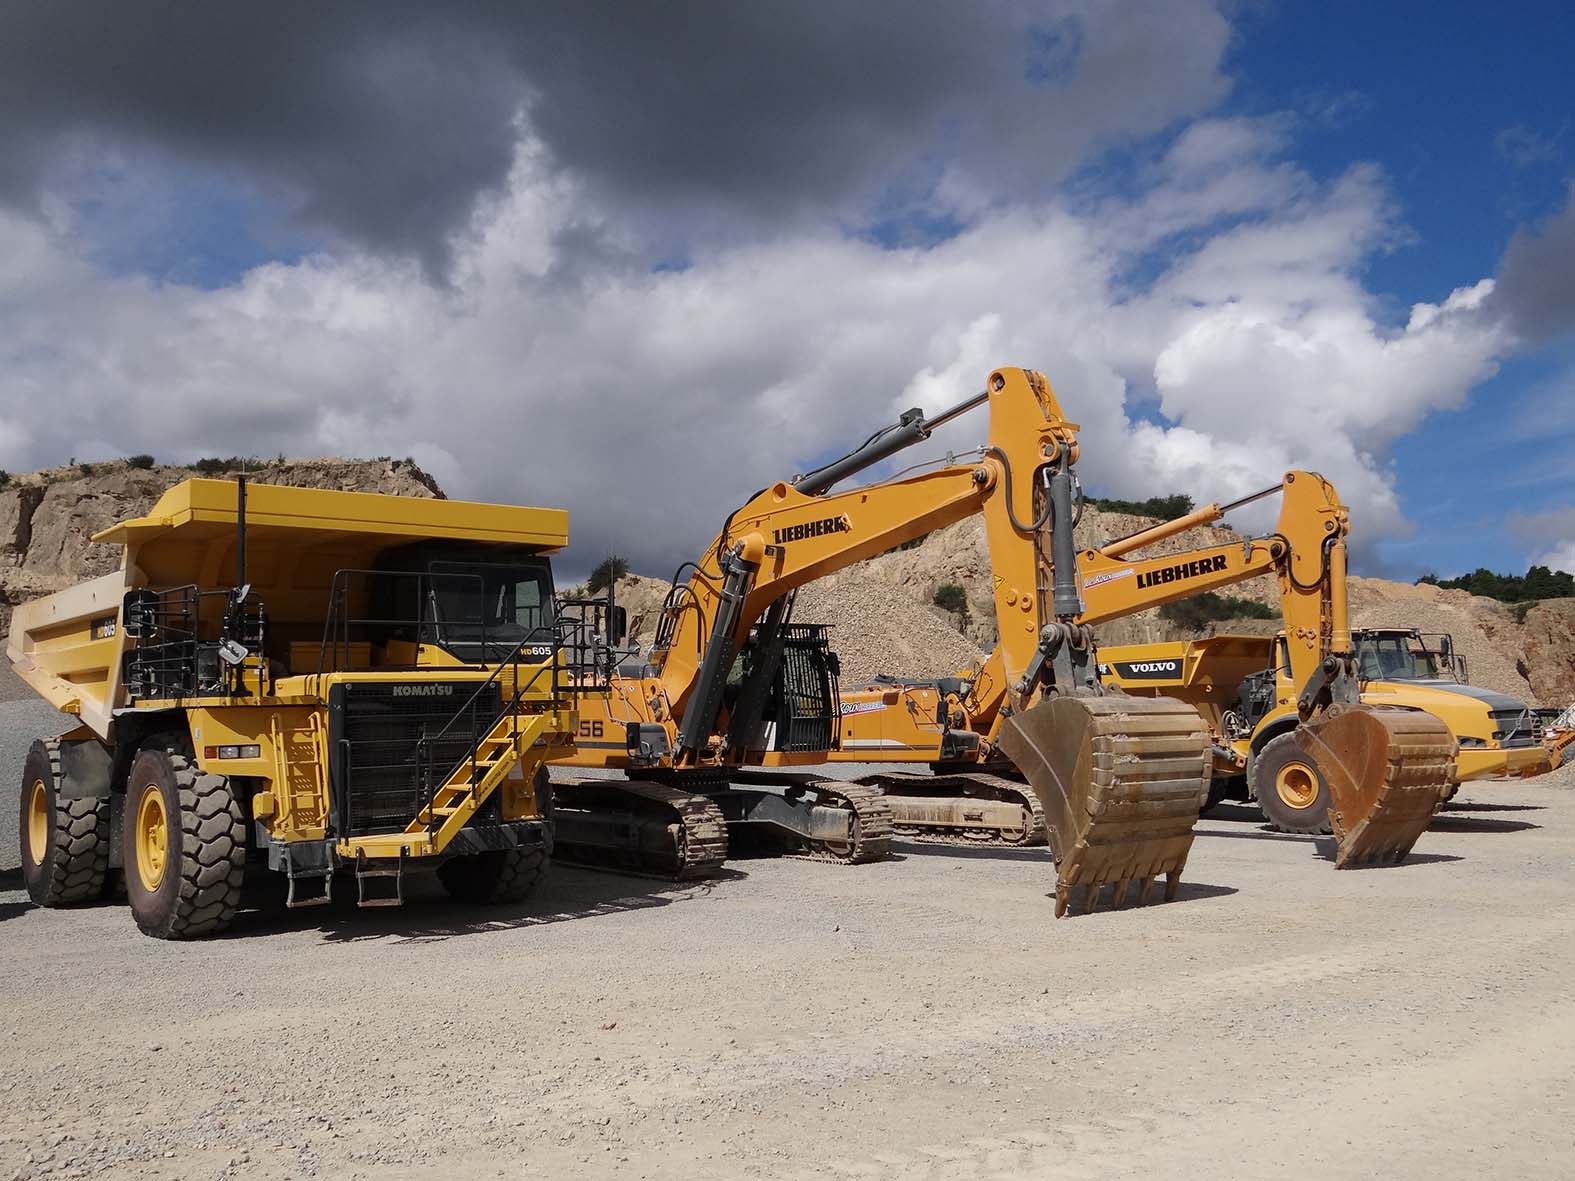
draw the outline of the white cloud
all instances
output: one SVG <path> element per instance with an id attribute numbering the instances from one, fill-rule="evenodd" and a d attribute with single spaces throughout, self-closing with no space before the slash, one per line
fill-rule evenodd
<path id="1" fill-rule="evenodd" d="M 1533 548 L 1530 564 L 1547 566 L 1553 569 L 1575 573 L 1575 505 L 1532 513 L 1511 513 L 1506 520 L 1510 532 Z"/>
<path id="2" fill-rule="evenodd" d="M 260 267 L 215 292 L 101 275 L 74 254 L 71 239 L 31 221 L 0 218 L 0 457 L 12 467 L 143 451 L 173 460 L 228 453 L 414 454 L 456 495 L 569 506 L 581 562 L 614 548 L 655 573 L 690 555 L 744 495 L 848 448 L 912 403 L 934 409 L 973 392 L 995 364 L 1042 367 L 1083 436 L 1083 479 L 1119 496 L 1187 491 L 1202 501 L 1261 488 L 1292 465 L 1323 469 L 1354 507 L 1361 550 L 1406 530 L 1384 458 L 1388 445 L 1433 409 L 1460 405 L 1504 345 L 1492 318 L 1477 313 L 1489 285 L 1466 286 L 1391 327 L 1359 280 L 1363 261 L 1399 234 L 1381 177 L 1365 168 L 1323 186 L 1279 158 L 1285 126 L 1262 121 L 1195 124 L 1150 174 L 1139 197 L 1084 206 L 1053 199 L 992 209 L 956 238 L 929 249 L 887 250 L 822 228 L 695 253 L 684 271 L 652 271 L 635 231 L 523 144 L 506 193 L 479 209 L 446 288 L 426 284 L 416 267 L 353 252 Z M 930 452 L 981 441 L 979 419 L 944 431 Z M 563 245 L 569 230 L 594 238 L 596 250 Z M 1155 398 L 1165 423 L 1139 414 Z"/>
<path id="3" fill-rule="evenodd" d="M 1553 548 L 1533 558 L 1532 565 L 1547 565 L 1551 569 L 1575 574 L 1575 537 L 1560 543 Z"/>

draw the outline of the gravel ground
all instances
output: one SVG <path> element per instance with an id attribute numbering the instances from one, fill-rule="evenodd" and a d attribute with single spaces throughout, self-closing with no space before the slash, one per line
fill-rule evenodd
<path id="1" fill-rule="evenodd" d="M 140 937 L 122 905 L 38 911 L 14 888 L 0 894 L 10 1030 L 0 1177 L 129 1175 L 195 1177 L 766 1177 L 967 1178 L 1242 1175 L 1568 1175 L 1575 1160 L 1575 857 L 1575 767 L 1534 782 L 1471 786 L 1401 867 L 1335 873 L 1320 841 L 1269 834 L 1244 807 L 1203 822 L 1177 902 L 1053 921 L 1045 851 L 902 845 L 895 860 L 854 870 L 795 860 L 741 860 L 718 882 L 684 887 L 557 866 L 529 904 L 497 912 L 452 905 L 425 883 L 402 911 L 357 911 L 343 897 L 330 909 L 284 913 L 268 889 L 225 939 L 180 946 Z M 14 704 L 0 707 L 9 780 L 38 721 Z"/>

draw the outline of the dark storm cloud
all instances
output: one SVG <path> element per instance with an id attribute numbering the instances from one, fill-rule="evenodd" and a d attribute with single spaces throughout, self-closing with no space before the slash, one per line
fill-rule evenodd
<path id="1" fill-rule="evenodd" d="M 283 191 L 306 223 L 407 252 L 428 251 L 468 210 L 476 193 L 504 176 L 511 156 L 511 122 L 523 91 L 477 28 L 428 18 L 420 6 L 393 4 L 131 4 L 102 0 L 98 3 L 5 5 L 0 18 L 0 195 L 15 205 L 33 203 L 56 151 L 85 136 L 91 143 L 161 149 Z"/>
<path id="2" fill-rule="evenodd" d="M 946 163 L 968 170 L 985 202 L 1058 180 L 1099 137 L 1153 130 L 1218 97 L 1227 26 L 1211 7 L 1158 1 L 1146 12 L 1048 2 L 990 5 L 880 0 L 822 6 L 708 2 L 612 5 L 371 3 L 145 4 L 102 0 L 64 4 L 10 4 L 0 14 L 0 200 L 34 206 L 63 143 L 148 147 L 230 172 L 291 202 L 304 222 L 372 247 L 441 260 L 447 237 L 507 174 L 522 112 L 553 158 L 609 204 L 675 238 L 814 215 L 855 219 L 921 195 Z"/>
<path id="3" fill-rule="evenodd" d="M 1575 185 L 1571 185 L 1564 210 L 1539 225 L 1517 231 L 1504 252 L 1494 296 L 1495 302 L 1517 331 L 1534 341 L 1543 341 L 1575 332 Z"/>

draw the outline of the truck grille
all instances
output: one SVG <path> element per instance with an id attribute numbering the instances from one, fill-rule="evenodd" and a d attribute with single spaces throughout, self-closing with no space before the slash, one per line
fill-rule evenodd
<path id="1" fill-rule="evenodd" d="M 402 832 L 426 802 L 430 791 L 471 751 L 474 741 L 486 733 L 501 710 L 498 685 L 490 685 L 471 702 L 476 683 L 419 682 L 401 683 L 351 681 L 334 684 L 329 697 L 330 753 L 329 763 L 335 830 L 342 838 Z"/>
<path id="2" fill-rule="evenodd" d="M 1540 721 L 1530 709 L 1491 711 L 1491 716 L 1493 727 L 1503 747 L 1521 747 L 1534 745 L 1540 742 Z"/>

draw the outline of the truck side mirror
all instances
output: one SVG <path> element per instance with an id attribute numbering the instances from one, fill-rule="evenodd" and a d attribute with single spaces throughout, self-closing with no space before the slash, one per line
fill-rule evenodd
<path id="1" fill-rule="evenodd" d="M 627 611 L 625 607 L 617 605 L 612 605 L 609 610 L 608 625 L 609 639 L 612 646 L 617 647 L 623 644 L 627 636 Z"/>

